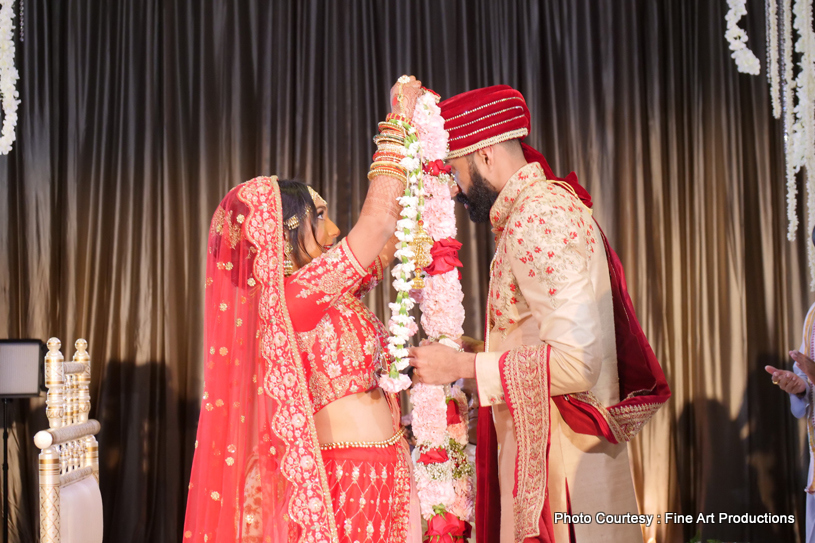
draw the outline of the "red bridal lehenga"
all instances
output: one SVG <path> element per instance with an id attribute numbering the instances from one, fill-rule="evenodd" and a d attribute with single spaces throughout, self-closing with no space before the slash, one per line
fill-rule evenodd
<path id="1" fill-rule="evenodd" d="M 409 539 L 411 476 L 407 446 L 401 434 L 398 402 L 390 395 L 394 424 L 394 437 L 375 446 L 338 445 L 320 448 L 312 415 L 326 404 L 348 395 L 375 388 L 375 371 L 387 363 L 387 330 L 359 299 L 382 278 L 383 267 L 378 258 L 367 270 L 362 268 L 345 240 L 292 275 L 283 277 L 284 245 L 281 202 L 277 179 L 255 178 L 230 191 L 215 211 L 209 234 L 206 282 L 205 350 L 205 385 L 188 497 L 184 542 L 230 543 L 349 542 L 400 543 Z"/>

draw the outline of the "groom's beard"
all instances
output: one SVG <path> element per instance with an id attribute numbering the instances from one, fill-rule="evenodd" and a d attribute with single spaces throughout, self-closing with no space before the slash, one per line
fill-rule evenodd
<path id="1" fill-rule="evenodd" d="M 485 223 L 490 221 L 490 211 L 492 206 L 497 199 L 499 194 L 476 169 L 474 162 L 470 159 L 469 164 L 469 171 L 471 182 L 469 193 L 465 195 L 462 190 L 455 198 L 458 202 L 466 205 L 468 209 L 470 218 L 474 223 Z"/>

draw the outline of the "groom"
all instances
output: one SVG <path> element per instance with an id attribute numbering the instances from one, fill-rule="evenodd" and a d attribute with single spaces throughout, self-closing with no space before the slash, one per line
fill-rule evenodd
<path id="1" fill-rule="evenodd" d="M 626 444 L 670 396 L 669 388 L 634 314 L 619 260 L 592 216 L 591 199 L 572 173 L 565 179 L 556 178 L 542 155 L 520 141 L 530 133 L 530 115 L 522 94 L 504 85 L 464 92 L 439 104 L 450 138 L 448 159 L 460 191 L 456 199 L 465 204 L 473 221 L 492 223 L 497 248 L 491 267 L 487 313 L 488 335 L 482 352 L 474 355 L 434 344 L 410 350 L 417 380 L 431 384 L 446 384 L 462 377 L 476 377 L 480 405 L 477 453 L 477 535 L 479 543 L 546 542 L 628 543 L 642 540 Z M 618 523 L 600 523 L 608 513 Z"/>

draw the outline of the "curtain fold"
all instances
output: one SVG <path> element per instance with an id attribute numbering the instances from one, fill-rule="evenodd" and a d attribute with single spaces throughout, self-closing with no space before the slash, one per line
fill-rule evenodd
<path id="1" fill-rule="evenodd" d="M 529 142 L 543 153 L 559 176 L 574 170 L 595 199 L 595 215 L 624 263 L 638 315 L 673 388 L 673 399 L 630 445 L 637 493 L 642 513 L 707 512 L 796 514 L 796 526 L 756 524 L 654 524 L 643 533 L 659 542 L 687 541 L 697 533 L 724 540 L 801 541 L 806 461 L 804 427 L 789 414 L 788 402 L 761 369 L 767 364 L 790 367 L 786 351 L 799 345 L 801 324 L 809 302 L 804 253 L 809 234 L 799 230 L 796 243 L 787 242 L 782 126 L 771 117 L 766 77 L 738 74 L 724 38 L 726 2 L 622 0 L 396 0 L 387 2 L 128 0 L 105 2 L 26 0 L 24 42 L 17 44 L 22 102 L 15 150 L 0 165 L 0 337 L 60 337 L 67 358 L 77 337 L 88 338 L 92 364 L 92 415 L 103 423 L 99 437 L 106 541 L 180 541 L 202 384 L 202 315 L 206 237 L 211 213 L 229 187 L 260 174 L 308 181 L 327 199 L 334 222 L 347 234 L 362 206 L 376 123 L 388 110 L 388 88 L 399 75 L 411 72 L 443 96 L 502 82 L 523 91 L 533 116 Z M 35 541 L 38 529 L 37 467 L 32 435 L 46 425 L 43 400 L 15 400 L 11 446 L 12 541 Z M 458 209 L 468 334 L 481 338 L 492 240 L 487 225 L 472 225 Z M 751 48 L 764 59 L 764 2 L 750 0 L 744 24 Z M 391 283 L 368 299 L 380 317 L 385 317 Z"/>

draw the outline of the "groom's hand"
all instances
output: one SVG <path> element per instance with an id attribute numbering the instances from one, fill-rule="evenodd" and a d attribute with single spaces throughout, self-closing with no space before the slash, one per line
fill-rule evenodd
<path id="1" fill-rule="evenodd" d="M 423 384 L 440 385 L 449 384 L 461 378 L 475 378 L 475 355 L 470 353 L 462 352 L 438 343 L 430 343 L 419 347 L 413 347 L 409 349 L 410 366 L 415 367 L 414 378 Z"/>

